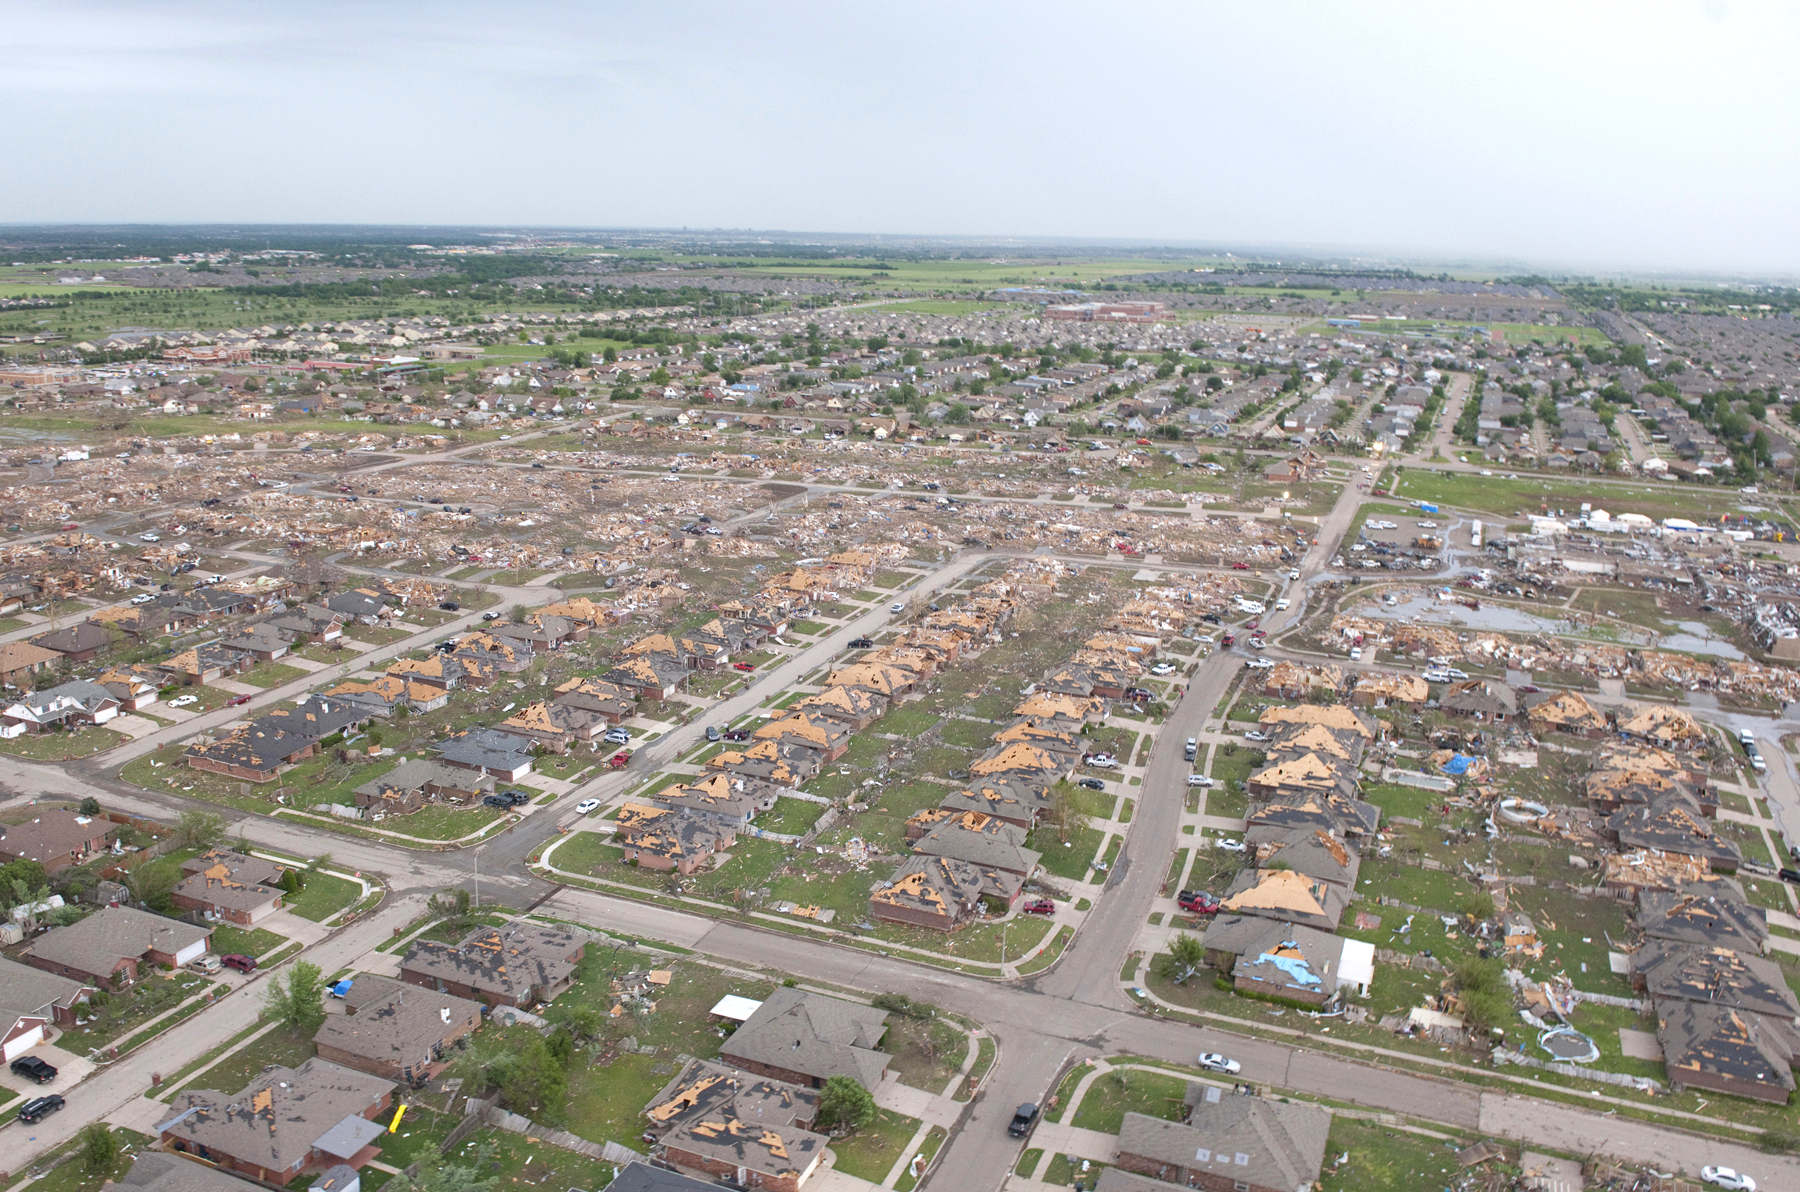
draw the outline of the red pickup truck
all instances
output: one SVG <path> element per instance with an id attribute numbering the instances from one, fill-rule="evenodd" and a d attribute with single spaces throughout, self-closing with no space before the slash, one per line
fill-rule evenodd
<path id="1" fill-rule="evenodd" d="M 626 750 L 616 753 L 609 761 L 609 769 L 622 769 L 628 766 L 633 756 L 633 751 Z"/>

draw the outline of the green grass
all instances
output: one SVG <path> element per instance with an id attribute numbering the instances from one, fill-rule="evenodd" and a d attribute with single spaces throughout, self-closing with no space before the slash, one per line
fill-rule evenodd
<path id="1" fill-rule="evenodd" d="M 1027 1179 L 1031 1178 L 1044 1151 L 1040 1148 L 1034 1147 L 1024 1151 L 1015 1167 L 1015 1177 L 1022 1179 Z"/>
<path id="2" fill-rule="evenodd" d="M 402 1098 L 407 1106 L 398 1130 L 384 1133 L 377 1139 L 381 1147 L 380 1162 L 403 1169 L 427 1151 L 434 1150 L 461 1120 L 460 1104 L 456 1113 L 446 1112 L 430 1107 L 431 1103 L 444 1103 L 449 1097 L 424 1095 L 413 1093 Z M 395 1110 L 391 1108 L 378 1118 L 378 1123 L 385 1127 L 393 1123 Z"/>
<path id="3" fill-rule="evenodd" d="M 959 1086 L 956 1097 L 959 1102 L 965 1102 L 973 1096 L 975 1086 L 981 1082 L 994 1062 L 996 1050 L 994 1038 L 983 1036 L 978 1039 L 977 1057 L 974 1065 Z"/>
<path id="4" fill-rule="evenodd" d="M 275 1065 L 297 1067 L 313 1056 L 314 1046 L 310 1030 L 304 1033 L 281 1026 L 261 1036 L 196 1078 L 181 1085 L 181 1090 L 215 1090 L 230 1095 L 240 1090 L 267 1066 Z"/>
<path id="5" fill-rule="evenodd" d="M 63 1033 L 57 1042 L 58 1047 L 78 1055 L 108 1044 L 141 1025 L 170 1011 L 193 997 L 203 994 L 206 984 L 200 977 L 183 971 L 166 976 L 156 972 L 141 977 L 138 985 L 121 993 L 105 993 L 106 1003 L 94 1006 L 95 1020 L 80 1028 Z"/>
<path id="6" fill-rule="evenodd" d="M 65 732 L 27 733 L 0 743 L 0 752 L 15 757 L 39 761 L 55 762 L 83 758 L 117 746 L 128 740 L 124 733 L 109 728 L 88 726 Z"/>
<path id="7" fill-rule="evenodd" d="M 1070 830 L 1070 842 L 1066 845 L 1050 825 L 1041 825 L 1028 836 L 1027 847 L 1042 854 L 1041 865 L 1048 872 L 1065 878 L 1079 880 L 1085 876 L 1099 852 L 1102 836 L 1099 831 L 1086 827 Z"/>
<path id="8" fill-rule="evenodd" d="M 302 872 L 304 887 L 300 893 L 284 902 L 284 908 L 293 915 L 310 921 L 321 921 L 356 901 L 361 894 L 361 888 L 356 881 L 311 871 Z"/>
<path id="9" fill-rule="evenodd" d="M 242 954 L 255 958 L 264 956 L 289 939 L 266 928 L 246 930 L 222 923 L 214 927 L 210 944 L 212 954 Z"/>
<path id="10" fill-rule="evenodd" d="M 306 668 L 289 665 L 285 662 L 260 663 L 256 668 L 237 677 L 238 682 L 266 688 L 273 688 L 305 678 L 315 669 L 311 664 Z"/>
<path id="11" fill-rule="evenodd" d="M 918 1119 L 880 1110 L 876 1120 L 849 1137 L 832 1139 L 831 1147 L 836 1153 L 836 1169 L 850 1175 L 880 1184 L 921 1125 Z"/>
<path id="12" fill-rule="evenodd" d="M 1403 1192 L 1437 1190 L 1447 1185 L 1459 1169 L 1454 1153 L 1442 1140 L 1384 1126 L 1372 1121 L 1333 1117 L 1319 1181 L 1325 1191 L 1368 1192 Z M 1333 1165 L 1336 1159 L 1347 1151 L 1350 1159 L 1341 1167 Z"/>
<path id="13" fill-rule="evenodd" d="M 1177 1122 L 1183 1117 L 1183 1102 L 1188 1080 L 1153 1072 L 1120 1069 L 1102 1075 L 1091 1084 L 1071 1122 L 1078 1127 L 1113 1134 L 1119 1133 L 1125 1111 L 1132 1111 Z"/>
<path id="14" fill-rule="evenodd" d="M 797 835 L 803 835 L 811 829 L 825 810 L 817 803 L 795 797 L 780 797 L 768 812 L 758 815 L 755 821 L 757 826 L 769 832 Z"/>
<path id="15" fill-rule="evenodd" d="M 947 1135 L 946 1130 L 934 1125 L 919 1146 L 913 1161 L 919 1165 L 921 1171 L 929 1167 Z M 899 1192 L 913 1191 L 918 1182 L 909 1164 L 908 1169 L 903 1171 L 894 1184 L 893 1190 Z"/>
<path id="16" fill-rule="evenodd" d="M 500 810 L 480 804 L 465 808 L 455 808 L 434 804 L 429 804 L 418 812 L 389 818 L 369 826 L 372 831 L 403 834 L 411 837 L 440 841 L 458 841 L 503 818 Z"/>
<path id="17" fill-rule="evenodd" d="M 120 1151 L 112 1164 L 98 1172 L 91 1172 L 79 1154 L 51 1170 L 41 1178 L 26 1185 L 22 1190 L 30 1192 L 98 1192 L 104 1183 L 120 1179 L 130 1168 L 134 1155 L 148 1148 L 152 1140 L 142 1133 L 121 1127 L 113 1127 Z"/>

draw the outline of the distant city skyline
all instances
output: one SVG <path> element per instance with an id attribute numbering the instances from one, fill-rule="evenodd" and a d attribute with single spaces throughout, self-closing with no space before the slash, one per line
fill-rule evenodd
<path id="1" fill-rule="evenodd" d="M 1761 279 L 1800 275 L 1800 232 L 1785 211 L 1800 182 L 1793 52 L 1800 47 L 1800 12 L 1776 5 L 1711 2 L 1610 7 L 1544 4 L 1497 7 L 1170 4 L 1128 8 L 918 4 L 899 11 L 817 4 L 628 6 L 530 2 L 497 9 L 464 3 L 278 6 L 77 1 L 12 5 L 0 36 L 11 66 L 0 87 L 14 121 L 0 223 L 220 222 L 787 229 L 987 238 L 1133 240 L 1592 272 L 1665 271 Z"/>

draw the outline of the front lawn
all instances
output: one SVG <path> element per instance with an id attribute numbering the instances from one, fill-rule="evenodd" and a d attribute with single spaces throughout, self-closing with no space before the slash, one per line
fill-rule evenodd
<path id="1" fill-rule="evenodd" d="M 319 667 L 315 664 L 309 663 L 304 667 L 290 665 L 279 661 L 259 664 L 256 668 L 237 677 L 238 682 L 265 688 L 274 688 L 306 677 Z"/>
<path id="2" fill-rule="evenodd" d="M 480 803 L 462 809 L 435 804 L 428 804 L 418 812 L 396 817 L 388 817 L 370 827 L 377 831 L 398 833 L 412 837 L 441 841 L 455 841 L 469 836 L 502 818 L 502 810 Z"/>
<path id="3" fill-rule="evenodd" d="M 1070 841 L 1066 845 L 1054 828 L 1046 824 L 1034 829 L 1028 837 L 1026 846 L 1042 855 L 1041 866 L 1050 873 L 1078 881 L 1083 878 L 1098 855 L 1103 835 L 1097 830 L 1086 826 L 1070 829 Z"/>
<path id="4" fill-rule="evenodd" d="M 33 1192 L 98 1192 L 106 1182 L 119 1180 L 129 1168 L 135 1155 L 148 1149 L 150 1140 L 146 1135 L 123 1127 L 114 1127 L 113 1131 L 119 1148 L 117 1157 L 111 1165 L 97 1172 L 90 1171 L 82 1155 L 78 1154 L 51 1170 L 41 1178 L 27 1184 L 22 1190 Z"/>
<path id="5" fill-rule="evenodd" d="M 1189 1079 L 1152 1072 L 1119 1069 L 1098 1077 L 1090 1086 L 1071 1122 L 1078 1127 L 1111 1134 L 1119 1133 L 1125 1111 L 1131 1111 L 1178 1122 L 1183 1116 L 1185 1094 Z"/>
<path id="6" fill-rule="evenodd" d="M 213 928 L 210 946 L 213 954 L 242 954 L 255 959 L 266 955 L 289 939 L 268 929 L 244 929 L 221 923 Z"/>
<path id="7" fill-rule="evenodd" d="M 303 1033 L 282 1025 L 259 1037 L 197 1077 L 182 1084 L 181 1091 L 205 1089 L 234 1094 L 245 1086 L 267 1066 L 275 1065 L 297 1067 L 313 1057 L 315 1048 L 311 1030 Z"/>
<path id="8" fill-rule="evenodd" d="M 82 758 L 117 746 L 128 740 L 125 733 L 101 726 L 88 726 L 65 732 L 28 733 L 0 742 L 0 751 L 12 756 L 39 761 L 64 761 Z"/>
<path id="9" fill-rule="evenodd" d="M 879 1109 L 877 1119 L 849 1137 L 832 1139 L 831 1147 L 836 1153 L 836 1170 L 880 1185 L 921 1125 L 920 1120 Z"/>
<path id="10" fill-rule="evenodd" d="M 314 871 L 300 872 L 304 887 L 300 893 L 285 900 L 284 908 L 293 915 L 311 921 L 321 921 L 354 902 L 362 895 L 362 889 L 357 881 Z"/>
<path id="11" fill-rule="evenodd" d="M 1368 1121 L 1333 1117 L 1320 1176 L 1320 1186 L 1327 1191 L 1366 1192 L 1405 1192 L 1444 1189 L 1459 1169 L 1454 1153 L 1441 1138 L 1430 1138 Z M 1349 1159 L 1339 1167 L 1335 1162 L 1347 1153 Z"/>
<path id="12" fill-rule="evenodd" d="M 142 976 L 136 986 L 120 993 L 98 992 L 91 1003 L 94 1019 L 87 1024 L 61 1035 L 55 1043 L 59 1048 L 79 1056 L 107 1044 L 204 992 L 206 980 L 185 971 L 178 971 L 166 976 L 158 972 Z"/>
<path id="13" fill-rule="evenodd" d="M 757 816 L 755 822 L 757 826 L 769 832 L 792 835 L 803 835 L 809 831 L 825 811 L 825 807 L 815 802 L 789 796 L 779 797 L 770 810 Z"/>

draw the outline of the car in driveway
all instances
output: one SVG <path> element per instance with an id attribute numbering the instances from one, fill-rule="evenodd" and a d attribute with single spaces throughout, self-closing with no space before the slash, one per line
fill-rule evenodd
<path id="1" fill-rule="evenodd" d="M 1754 1179 L 1733 1168 L 1708 1165 L 1702 1167 L 1700 1174 L 1704 1182 L 1725 1190 L 1752 1192 L 1758 1189 Z"/>
<path id="2" fill-rule="evenodd" d="M 1054 902 L 1047 898 L 1040 897 L 1026 901 L 1022 908 L 1025 913 L 1035 915 L 1053 915 L 1056 911 Z"/>
<path id="3" fill-rule="evenodd" d="M 1215 840 L 1215 844 L 1218 849 L 1233 852 L 1243 852 L 1246 848 L 1245 842 L 1231 838 L 1220 838 Z"/>
<path id="4" fill-rule="evenodd" d="M 1041 1111 L 1036 1103 L 1026 1103 L 1019 1105 L 1009 1123 L 1008 1130 L 1010 1137 L 1025 1138 L 1032 1132 L 1038 1122 Z"/>
<path id="5" fill-rule="evenodd" d="M 1187 779 L 1188 786 L 1195 787 L 1211 787 L 1216 786 L 1216 782 L 1212 777 L 1202 774 L 1190 774 Z"/>
<path id="6" fill-rule="evenodd" d="M 1115 768 L 1119 765 L 1113 755 L 1107 752 L 1087 754 L 1083 759 L 1084 764 L 1093 767 L 1105 769 Z"/>
<path id="7" fill-rule="evenodd" d="M 1151 674 L 1160 677 L 1171 675 L 1177 670 L 1174 664 L 1164 662 L 1158 663 L 1151 668 Z"/>
<path id="8" fill-rule="evenodd" d="M 732 669 L 742 672 L 751 672 L 755 669 L 752 663 L 745 661 L 741 661 L 732 663 Z"/>
<path id="9" fill-rule="evenodd" d="M 191 695 L 183 695 L 171 698 L 165 702 L 166 706 L 172 708 L 179 708 L 188 706 L 198 702 L 197 696 Z"/>
<path id="10" fill-rule="evenodd" d="M 10 1065 L 12 1073 L 29 1079 L 40 1084 L 49 1082 L 55 1079 L 58 1073 L 57 1068 L 36 1056 L 25 1056 L 14 1060 Z"/>
<path id="11" fill-rule="evenodd" d="M 1241 735 L 1247 740 L 1261 742 L 1265 742 L 1271 740 L 1269 735 L 1259 730 L 1248 730 Z"/>
<path id="12" fill-rule="evenodd" d="M 487 795 L 482 801 L 486 805 L 507 810 L 527 804 L 531 798 L 524 792 L 517 790 L 506 790 Z"/>
<path id="13" fill-rule="evenodd" d="M 60 1111 L 65 1105 L 65 1098 L 58 1093 L 34 1098 L 26 1102 L 19 1110 L 19 1121 L 28 1124 L 32 1124 L 55 1112 Z"/>
<path id="14" fill-rule="evenodd" d="M 132 597 L 130 602 L 134 605 L 142 605 L 152 603 L 155 599 L 154 595 L 147 593 L 141 593 Z"/>
<path id="15" fill-rule="evenodd" d="M 630 739 L 630 731 L 621 727 L 615 727 L 607 730 L 602 737 L 604 741 L 618 745 L 625 745 Z"/>
<path id="16" fill-rule="evenodd" d="M 575 810 L 578 815 L 586 815 L 598 809 L 602 802 L 599 797 L 591 797 L 582 801 L 577 805 Z"/>
<path id="17" fill-rule="evenodd" d="M 1210 915 L 1219 911 L 1219 901 L 1206 892 L 1201 891 L 1183 890 L 1178 895 L 1178 908 L 1199 915 Z"/>
<path id="18" fill-rule="evenodd" d="M 247 975 L 253 973 L 257 968 L 257 962 L 253 957 L 241 954 L 232 953 L 220 956 L 221 967 L 233 969 Z"/>
<path id="19" fill-rule="evenodd" d="M 1214 1052 L 1205 1052 L 1198 1056 L 1198 1065 L 1203 1069 L 1233 1075 L 1241 1073 L 1242 1065 L 1236 1060 L 1225 1055 Z"/>

